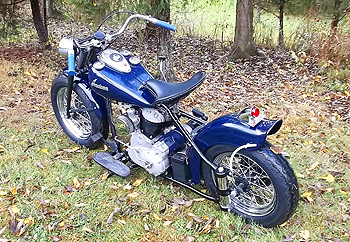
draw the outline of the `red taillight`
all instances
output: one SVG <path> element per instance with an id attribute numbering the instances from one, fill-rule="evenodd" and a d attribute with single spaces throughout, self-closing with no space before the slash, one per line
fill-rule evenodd
<path id="1" fill-rule="evenodd" d="M 253 107 L 251 110 L 251 115 L 256 118 L 257 117 L 259 116 L 260 112 L 260 111 L 257 107 Z"/>

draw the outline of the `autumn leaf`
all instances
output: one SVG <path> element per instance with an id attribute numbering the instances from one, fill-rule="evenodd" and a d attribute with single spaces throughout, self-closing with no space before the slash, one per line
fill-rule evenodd
<path id="1" fill-rule="evenodd" d="M 118 223 L 120 223 L 124 225 L 126 224 L 126 221 L 121 219 L 120 220 L 119 218 Z"/>
<path id="2" fill-rule="evenodd" d="M 132 193 L 127 195 L 127 197 L 132 198 L 134 198 L 140 195 L 140 193 L 138 192 L 134 192 Z"/>
<path id="3" fill-rule="evenodd" d="M 174 222 L 175 221 L 170 220 L 169 221 L 165 221 L 163 224 L 164 226 L 168 226 Z"/>
<path id="4" fill-rule="evenodd" d="M 308 230 L 303 230 L 305 231 L 300 231 L 299 235 L 304 241 L 308 241 L 310 238 L 310 234 Z"/>
<path id="5" fill-rule="evenodd" d="M 0 146 L 0 154 L 4 152 L 5 152 L 5 145 L 4 147 L 1 143 Z"/>
<path id="6" fill-rule="evenodd" d="M 86 227 L 83 227 L 82 230 L 83 231 L 90 233 L 94 233 L 92 230 Z"/>
<path id="7" fill-rule="evenodd" d="M 17 194 L 17 190 L 13 187 L 12 186 L 11 191 L 12 195 L 16 195 Z"/>
<path id="8" fill-rule="evenodd" d="M 299 178 L 305 178 L 305 176 L 304 175 L 300 173 L 296 173 L 296 176 Z"/>
<path id="9" fill-rule="evenodd" d="M 73 179 L 73 184 L 76 189 L 78 189 L 82 186 L 81 185 L 77 178 L 75 176 Z"/>
<path id="10" fill-rule="evenodd" d="M 47 150 L 49 149 L 41 149 L 41 152 L 47 155 L 51 155 L 49 151 Z"/>
<path id="11" fill-rule="evenodd" d="M 32 216 L 30 216 L 22 222 L 25 224 L 31 223 L 30 224 L 30 226 L 33 226 L 34 224 L 34 220 Z"/>
<path id="12" fill-rule="evenodd" d="M 140 185 L 145 179 L 138 179 L 131 185 L 135 186 L 135 187 Z"/>
<path id="13" fill-rule="evenodd" d="M 7 194 L 7 191 L 3 190 L 0 191 L 0 196 L 3 196 Z"/>
<path id="14" fill-rule="evenodd" d="M 163 219 L 156 214 L 154 212 L 152 215 L 155 220 L 160 221 Z"/>
<path id="15" fill-rule="evenodd" d="M 335 181 L 335 177 L 330 173 L 328 173 L 324 176 L 318 178 L 325 180 L 330 183 Z"/>
<path id="16" fill-rule="evenodd" d="M 312 197 L 312 192 L 305 192 L 300 196 L 303 198 L 307 199 L 307 201 L 309 201 L 311 203 L 315 202 L 314 201 L 314 199 Z"/>
<path id="17" fill-rule="evenodd" d="M 99 178 L 100 181 L 102 181 L 106 180 L 109 175 L 109 174 L 108 170 L 107 172 L 103 173 Z"/>
<path id="18" fill-rule="evenodd" d="M 346 191 L 342 189 L 340 189 L 339 192 L 340 192 L 344 195 L 347 195 L 348 194 L 347 191 Z"/>
<path id="19" fill-rule="evenodd" d="M 15 205 L 13 205 L 8 208 L 8 209 L 11 215 L 13 216 L 18 213 L 19 213 L 19 208 Z"/>
<path id="20" fill-rule="evenodd" d="M 310 171 L 314 170 L 321 164 L 319 162 L 316 162 L 314 163 L 308 168 L 305 170 Z"/>

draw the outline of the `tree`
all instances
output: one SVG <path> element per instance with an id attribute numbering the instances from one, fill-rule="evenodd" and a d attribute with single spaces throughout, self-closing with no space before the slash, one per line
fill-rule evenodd
<path id="1" fill-rule="evenodd" d="M 163 79 L 163 76 L 161 74 L 161 68 L 165 76 L 166 81 L 171 82 L 176 82 L 176 77 L 173 70 L 172 44 L 172 36 L 171 31 L 154 25 L 148 22 L 146 26 L 146 31 L 145 35 L 148 42 L 156 41 L 158 51 L 157 55 L 158 57 L 157 74 L 156 79 Z M 156 18 L 171 23 L 170 12 L 170 0 L 140 0 L 135 7 L 135 11 L 150 15 Z M 163 56 L 165 61 L 161 61 L 161 60 Z"/>
<path id="2" fill-rule="evenodd" d="M 350 5 L 349 0 L 333 0 L 333 10 L 331 26 L 331 32 L 330 34 L 332 40 L 336 35 L 338 27 L 339 22 L 350 12 Z"/>
<path id="3" fill-rule="evenodd" d="M 252 0 L 237 0 L 236 11 L 236 22 L 234 42 L 233 46 L 228 56 L 229 59 L 246 59 L 253 55 L 260 54 L 253 40 L 253 11 L 254 9 Z"/>
<path id="4" fill-rule="evenodd" d="M 161 74 L 160 76 L 161 71 L 163 72 L 167 81 L 171 82 L 175 82 L 176 78 L 173 69 L 172 43 L 172 35 L 170 31 L 166 29 L 158 27 L 157 30 L 158 56 L 157 74 L 157 78 L 162 78 Z M 155 7 L 159 9 L 158 13 L 155 17 L 164 21 L 170 22 L 170 0 L 155 0 L 154 3 L 156 5 Z M 165 60 L 160 60 L 163 59 Z"/>
<path id="5" fill-rule="evenodd" d="M 42 17 L 41 12 L 39 1 L 40 0 L 30 0 L 31 4 L 31 8 L 33 17 L 34 24 L 38 35 L 40 44 L 45 48 L 49 48 L 50 46 L 49 40 L 48 37 L 48 33 L 46 24 Z"/>

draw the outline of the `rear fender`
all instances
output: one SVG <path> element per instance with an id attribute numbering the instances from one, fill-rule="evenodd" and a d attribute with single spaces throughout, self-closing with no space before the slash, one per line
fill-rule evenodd
<path id="1" fill-rule="evenodd" d="M 265 143 L 267 136 L 276 133 L 280 128 L 282 124 L 282 120 L 273 120 L 263 119 L 259 124 L 254 127 L 248 125 L 247 121 L 239 119 L 238 114 L 234 113 L 235 114 L 229 114 L 218 118 L 209 123 L 197 133 L 194 139 L 195 143 L 203 153 L 210 147 L 214 145 L 229 145 L 237 148 L 248 143 L 256 144 L 257 146 L 253 148 L 248 148 L 251 150 L 255 150 L 260 148 Z M 199 184 L 201 177 L 201 171 L 200 167 L 201 159 L 195 150 L 192 147 L 189 152 L 189 161 L 192 177 L 192 182 L 195 184 Z"/>

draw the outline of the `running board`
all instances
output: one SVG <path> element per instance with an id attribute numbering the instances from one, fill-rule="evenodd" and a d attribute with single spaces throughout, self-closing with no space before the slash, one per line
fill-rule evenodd
<path id="1" fill-rule="evenodd" d="M 94 155 L 94 159 L 96 163 L 100 165 L 106 169 L 119 176 L 125 178 L 130 175 L 130 168 L 122 162 L 117 159 L 113 158 L 114 157 L 110 154 L 105 152 L 99 152 Z"/>

